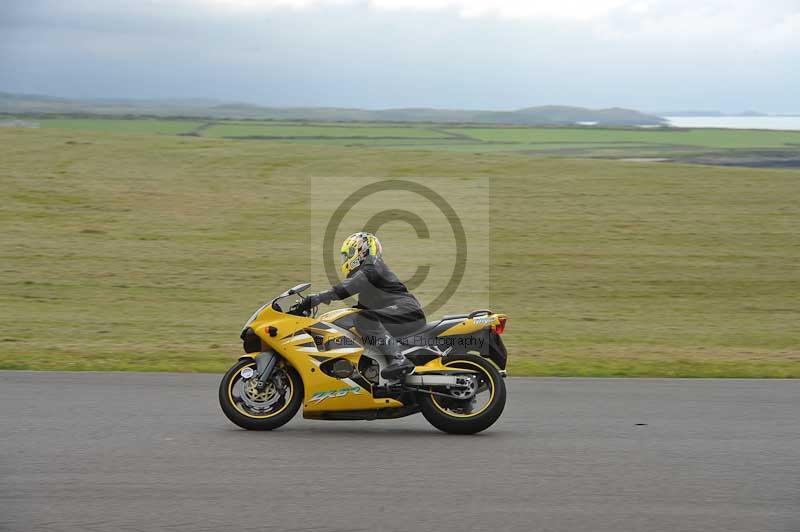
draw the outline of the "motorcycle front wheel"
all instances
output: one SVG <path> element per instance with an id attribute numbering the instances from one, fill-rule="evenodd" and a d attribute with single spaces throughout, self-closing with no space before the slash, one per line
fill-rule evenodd
<path id="1" fill-rule="evenodd" d="M 466 354 L 444 356 L 442 363 L 447 367 L 471 370 L 476 376 L 476 394 L 467 400 L 419 392 L 418 399 L 423 416 L 435 427 L 444 432 L 456 434 L 473 434 L 484 430 L 491 426 L 502 414 L 506 400 L 506 390 L 503 378 L 498 369 L 489 361 L 479 356 Z"/>
<path id="2" fill-rule="evenodd" d="M 256 364 L 254 360 L 243 360 L 234 365 L 224 376 L 219 386 L 219 400 L 221 408 L 228 419 L 240 427 L 250 430 L 273 430 L 285 424 L 294 417 L 301 405 L 304 393 L 302 381 L 296 370 L 283 362 L 276 367 L 265 388 L 259 390 L 255 376 Z M 253 371 L 245 371 L 248 367 Z"/>

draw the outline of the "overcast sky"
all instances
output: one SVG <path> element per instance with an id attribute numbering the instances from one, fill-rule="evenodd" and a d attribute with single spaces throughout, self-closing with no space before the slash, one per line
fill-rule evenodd
<path id="1" fill-rule="evenodd" d="M 703 109 L 800 112 L 800 0 L 137 0 L 1 0 L 0 5 L 0 90 L 72 97 L 147 98 L 211 98 L 280 106 L 427 107 L 502 109 L 548 104 L 633 107 L 644 110 Z"/>

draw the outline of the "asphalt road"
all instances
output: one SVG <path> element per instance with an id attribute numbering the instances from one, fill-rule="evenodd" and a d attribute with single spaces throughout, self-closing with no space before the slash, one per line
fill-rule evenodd
<path id="1" fill-rule="evenodd" d="M 509 379 L 509 401 L 505 414 L 493 428 L 475 437 L 439 434 L 421 416 L 389 421 L 328 422 L 297 419 L 273 433 L 247 432 L 234 427 L 220 412 L 216 397 L 217 375 L 0 372 L 0 530 L 131 531 L 135 530 L 314 531 L 614 531 L 800 531 L 800 381 L 726 380 Z"/>

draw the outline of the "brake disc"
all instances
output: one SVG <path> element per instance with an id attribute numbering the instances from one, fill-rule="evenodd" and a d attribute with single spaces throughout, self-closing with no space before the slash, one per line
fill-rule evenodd
<path id="1" fill-rule="evenodd" d="M 257 389 L 258 381 L 256 378 L 246 379 L 240 379 L 234 386 L 233 391 L 242 401 L 248 408 L 258 411 L 262 411 L 269 410 L 283 395 L 276 384 L 276 381 L 280 383 L 280 378 L 277 377 L 270 380 L 262 391 Z"/>

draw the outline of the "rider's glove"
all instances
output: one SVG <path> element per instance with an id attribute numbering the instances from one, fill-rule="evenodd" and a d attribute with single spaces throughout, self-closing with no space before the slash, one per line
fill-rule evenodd
<path id="1" fill-rule="evenodd" d="M 323 303 L 328 305 L 334 299 L 335 295 L 332 290 L 328 290 L 317 294 L 312 294 L 307 297 L 302 301 L 301 305 L 303 309 L 310 309 L 318 306 Z"/>

